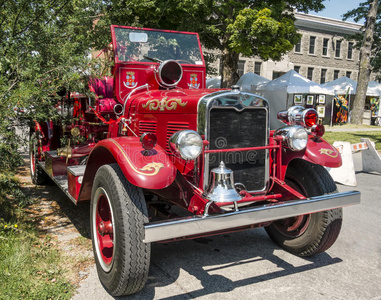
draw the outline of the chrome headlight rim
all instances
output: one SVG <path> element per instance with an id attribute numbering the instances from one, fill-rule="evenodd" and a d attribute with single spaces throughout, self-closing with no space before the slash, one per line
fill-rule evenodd
<path id="1" fill-rule="evenodd" d="M 183 159 L 188 161 L 190 160 L 194 160 L 199 157 L 202 151 L 203 146 L 203 142 L 201 137 L 196 131 L 192 130 L 181 130 L 173 134 L 168 141 L 170 150 L 175 154 L 179 156 Z"/>
<path id="2" fill-rule="evenodd" d="M 283 144 L 287 146 L 290 150 L 295 151 L 300 151 L 304 150 L 307 146 L 308 138 L 308 134 L 307 130 L 303 127 L 298 125 L 295 126 L 285 127 L 277 130 L 274 134 L 274 136 L 282 136 L 283 142 Z"/>

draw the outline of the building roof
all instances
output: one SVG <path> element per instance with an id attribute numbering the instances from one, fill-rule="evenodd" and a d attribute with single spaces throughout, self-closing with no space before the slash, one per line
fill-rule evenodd
<path id="1" fill-rule="evenodd" d="M 305 28 L 313 31 L 318 29 L 330 32 L 334 34 L 345 35 L 352 35 L 361 32 L 362 25 L 360 24 L 333 19 L 325 17 L 306 14 L 298 12 L 295 12 L 294 15 L 296 19 L 295 24 L 296 28 Z"/>

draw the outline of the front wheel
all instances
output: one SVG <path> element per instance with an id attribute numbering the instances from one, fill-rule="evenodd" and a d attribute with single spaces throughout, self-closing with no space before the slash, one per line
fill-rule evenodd
<path id="1" fill-rule="evenodd" d="M 311 256 L 323 252 L 333 245 L 339 235 L 342 223 L 342 209 L 339 208 L 311 214 L 274 221 L 270 226 L 266 227 L 266 230 L 272 240 L 278 245 L 287 251 L 299 256 Z M 316 196 L 333 193 L 337 193 L 336 185 L 329 174 L 324 167 L 302 160 L 295 160 L 290 163 L 286 173 L 286 182 L 294 189 L 308 197 Z"/>
<path id="2" fill-rule="evenodd" d="M 99 278 L 102 283 L 112 296 L 121 296 L 135 293 L 141 290 L 144 286 L 147 279 L 150 261 L 150 243 L 143 243 L 144 235 L 144 223 L 148 223 L 148 214 L 142 190 L 128 182 L 117 164 L 105 165 L 98 169 L 95 178 L 92 191 L 90 210 L 91 214 L 91 232 L 95 259 Z"/>

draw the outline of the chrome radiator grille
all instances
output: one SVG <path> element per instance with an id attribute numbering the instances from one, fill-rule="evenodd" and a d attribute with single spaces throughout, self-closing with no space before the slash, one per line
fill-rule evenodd
<path id="1" fill-rule="evenodd" d="M 268 122 L 267 118 L 268 112 L 266 108 L 256 107 L 249 107 L 239 111 L 231 107 L 219 107 L 210 109 L 209 134 L 209 150 L 226 149 L 233 149 L 251 147 L 258 147 L 267 145 L 268 136 Z M 224 161 L 227 167 L 234 171 L 234 179 L 235 183 L 240 183 L 244 185 L 248 191 L 260 191 L 265 189 L 267 180 L 267 172 L 268 164 L 267 157 L 268 150 L 252 150 L 250 151 L 218 153 L 210 154 L 208 158 L 209 170 L 219 165 L 220 161 Z"/>

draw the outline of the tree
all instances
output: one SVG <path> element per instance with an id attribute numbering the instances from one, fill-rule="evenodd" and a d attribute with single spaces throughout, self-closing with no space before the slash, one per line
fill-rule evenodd
<path id="1" fill-rule="evenodd" d="M 56 99 L 54 95 L 58 88 L 62 87 L 71 88 L 78 91 L 84 89 L 86 84 L 81 80 L 81 72 L 88 68 L 89 60 L 88 56 L 91 48 L 93 22 L 101 9 L 88 0 L 81 1 L 77 0 L 23 0 L 21 1 L 0 1 L 0 158 L 0 169 L 12 169 L 19 160 L 16 151 L 21 141 L 15 134 L 13 128 L 15 124 L 28 119 L 46 120 L 53 116 L 52 112 Z"/>
<path id="2" fill-rule="evenodd" d="M 365 30 L 362 43 L 360 50 L 360 61 L 358 81 L 357 87 L 351 119 L 351 123 L 356 124 L 362 124 L 363 114 L 367 88 L 372 70 L 371 61 L 372 51 L 374 39 L 376 22 L 378 9 L 378 0 L 371 0 L 365 3 L 361 3 L 359 8 L 348 13 L 343 16 L 346 18 L 356 15 L 358 21 L 360 16 L 364 16 L 365 11 L 364 10 L 366 4 L 370 4 L 368 9 L 365 26 Z"/>
<path id="3" fill-rule="evenodd" d="M 209 50 L 217 50 L 221 53 L 222 67 L 222 87 L 230 86 L 235 83 L 233 74 L 237 71 L 239 55 L 251 56 L 256 55 L 265 60 L 271 59 L 278 60 L 300 40 L 300 36 L 297 32 L 294 23 L 293 11 L 296 7 L 299 11 L 320 10 L 324 8 L 322 1 L 274 0 L 265 1 L 261 0 L 231 0 L 225 1 L 203 0 L 170 0 L 166 1 L 154 0 L 108 0 L 108 8 L 98 24 L 100 30 L 107 24 L 128 25 L 198 32 L 203 46 Z"/>

